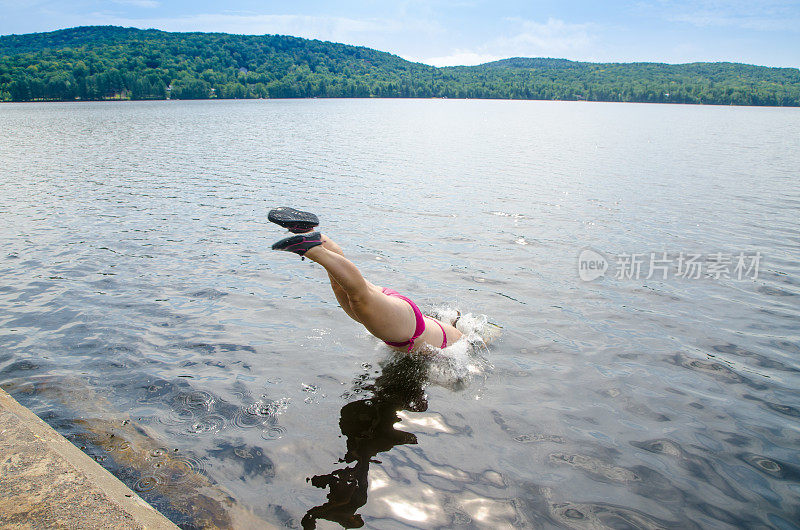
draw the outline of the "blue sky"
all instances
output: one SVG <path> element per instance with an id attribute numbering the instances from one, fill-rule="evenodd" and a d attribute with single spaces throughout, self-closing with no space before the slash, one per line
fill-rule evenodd
<path id="1" fill-rule="evenodd" d="M 638 1 L 500 0 L 400 0 L 392 3 L 375 0 L 273 2 L 248 0 L 215 1 L 201 0 L 0 0 L 0 34 L 39 32 L 81 25 L 109 24 L 176 31 L 214 31 L 245 34 L 277 33 L 367 46 L 433 65 L 475 64 L 512 56 L 550 57 L 609 62 L 652 61 L 675 63 L 697 61 L 730 61 L 772 66 L 800 67 L 800 0 L 642 0 Z"/>

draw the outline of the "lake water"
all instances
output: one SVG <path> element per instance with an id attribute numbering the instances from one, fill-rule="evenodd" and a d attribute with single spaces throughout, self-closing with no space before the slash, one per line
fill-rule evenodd
<path id="1" fill-rule="evenodd" d="M 797 527 L 800 513 L 800 109 L 549 102 L 422 100 L 237 101 L 4 104 L 0 114 L 0 385 L 182 526 L 299 526 L 397 528 L 466 527 L 660 528 Z M 396 356 L 339 310 L 320 266 L 268 248 L 285 233 L 265 219 L 268 209 L 284 205 L 313 211 L 368 279 L 412 296 L 425 311 L 460 312 L 472 339 L 420 360 Z M 604 277 L 584 282 L 579 275 L 578 255 L 608 267 Z M 697 279 L 679 259 L 694 256 L 702 268 Z"/>

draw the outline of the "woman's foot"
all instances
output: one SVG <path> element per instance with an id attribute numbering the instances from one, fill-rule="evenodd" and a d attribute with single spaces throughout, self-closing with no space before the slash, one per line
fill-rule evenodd
<path id="1" fill-rule="evenodd" d="M 285 238 L 273 244 L 271 248 L 274 250 L 281 250 L 293 252 L 303 257 L 307 251 L 314 247 L 322 245 L 322 238 L 320 232 L 313 232 L 309 234 L 299 234 Z"/>
<path id="2" fill-rule="evenodd" d="M 313 228 L 319 225 L 319 218 L 313 213 L 296 210 L 288 207 L 281 207 L 276 209 L 271 210 L 268 215 L 268 220 L 281 226 L 288 229 L 290 232 L 298 234 L 311 232 Z"/>

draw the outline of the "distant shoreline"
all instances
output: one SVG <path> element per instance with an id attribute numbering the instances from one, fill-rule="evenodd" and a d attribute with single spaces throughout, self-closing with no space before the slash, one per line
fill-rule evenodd
<path id="1" fill-rule="evenodd" d="M 325 100 L 329 101 L 346 100 L 354 101 L 359 100 L 400 100 L 435 101 L 439 100 L 462 101 L 532 102 L 565 103 L 598 104 L 619 104 L 675 106 L 710 107 L 724 107 L 794 109 L 800 108 L 800 105 L 749 105 L 710 103 L 647 102 L 629 101 L 597 101 L 575 100 L 546 100 L 495 98 L 390 98 L 364 97 L 359 98 L 339 97 L 308 97 L 306 98 L 254 98 L 238 99 L 230 98 L 178 99 L 151 99 L 145 100 L 123 99 L 88 100 L 74 100 L 70 101 L 58 100 L 14 101 L 0 101 L 0 105 L 29 104 L 70 104 L 111 103 L 190 102 L 215 102 L 248 101 L 253 102 L 262 101 L 286 101 Z"/>
<path id="2" fill-rule="evenodd" d="M 511 58 L 475 66 L 437 67 L 411 62 L 392 54 L 367 48 L 280 35 L 247 36 L 218 33 L 176 33 L 109 26 L 88 26 L 48 32 L 0 37 L 0 101 L 26 102 L 57 101 L 260 99 L 354 98 L 411 99 L 445 98 L 458 99 L 621 102 L 783 107 L 800 107 L 800 69 L 768 67 L 734 63 L 590 63 L 551 58 Z"/>

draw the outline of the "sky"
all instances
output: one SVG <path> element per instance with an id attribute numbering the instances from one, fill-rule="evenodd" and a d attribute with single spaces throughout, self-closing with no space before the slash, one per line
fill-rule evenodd
<path id="1" fill-rule="evenodd" d="M 114 25 L 170 31 L 200 31 L 245 34 L 282 34 L 365 46 L 436 66 L 471 65 L 511 57 L 552 57 L 595 62 L 629 62 L 638 61 L 679 63 L 699 61 L 728 61 L 769 66 L 800 67 L 800 0 L 605 0 L 400 0 L 393 2 L 374 0 L 352 0 L 337 2 L 321 0 L 270 1 L 232 0 L 226 2 L 197 0 L 0 0 L 0 35 L 48 31 L 83 25 Z"/>

